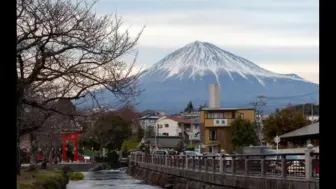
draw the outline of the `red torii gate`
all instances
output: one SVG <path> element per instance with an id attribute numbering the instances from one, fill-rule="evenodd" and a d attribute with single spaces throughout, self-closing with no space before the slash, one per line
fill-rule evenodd
<path id="1" fill-rule="evenodd" d="M 79 135 L 81 134 L 82 130 L 83 129 L 72 128 L 74 129 L 64 129 L 61 131 L 61 135 L 63 136 L 62 140 L 63 144 L 63 152 L 62 161 L 66 161 L 67 157 L 66 153 L 67 151 L 67 145 L 68 141 L 73 141 L 74 143 L 74 157 L 73 161 L 78 161 L 78 151 Z"/>

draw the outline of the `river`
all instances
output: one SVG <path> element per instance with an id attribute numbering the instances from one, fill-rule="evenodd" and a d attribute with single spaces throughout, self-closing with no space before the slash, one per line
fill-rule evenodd
<path id="1" fill-rule="evenodd" d="M 118 171 L 120 170 L 103 170 L 105 171 L 91 172 L 84 172 L 84 179 L 79 181 L 70 181 L 68 185 L 67 184 L 67 189 L 112 189 L 110 188 L 117 189 L 160 189 L 160 187 L 144 184 L 144 182 L 140 180 L 135 179 L 132 177 L 126 174 L 124 170 Z"/>

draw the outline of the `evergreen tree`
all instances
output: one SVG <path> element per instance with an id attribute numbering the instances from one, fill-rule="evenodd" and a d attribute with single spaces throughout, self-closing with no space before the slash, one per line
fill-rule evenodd
<path id="1" fill-rule="evenodd" d="M 234 149 L 245 146 L 254 145 L 257 143 L 258 139 L 256 131 L 253 125 L 249 120 L 239 117 L 234 121 L 233 121 L 231 125 L 232 135 L 232 139 L 231 141 Z"/>
<path id="2" fill-rule="evenodd" d="M 187 106 L 184 111 L 187 112 L 193 112 L 194 110 L 194 109 L 193 105 L 191 101 L 190 100 L 188 104 L 187 105 Z"/>

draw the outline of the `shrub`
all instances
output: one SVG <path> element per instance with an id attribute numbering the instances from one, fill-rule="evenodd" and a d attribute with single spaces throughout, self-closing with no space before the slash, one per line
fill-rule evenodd
<path id="1" fill-rule="evenodd" d="M 68 175 L 70 180 L 83 180 L 84 178 L 84 174 L 80 172 L 69 172 Z"/>

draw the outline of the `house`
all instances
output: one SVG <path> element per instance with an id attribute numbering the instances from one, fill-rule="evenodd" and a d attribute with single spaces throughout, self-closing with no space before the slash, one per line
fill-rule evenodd
<path id="1" fill-rule="evenodd" d="M 200 116 L 201 134 L 202 148 L 202 152 L 219 153 L 222 149 L 230 153 L 233 150 L 231 142 L 231 124 L 236 118 L 241 117 L 250 121 L 253 122 L 255 121 L 255 110 L 251 108 L 221 108 L 219 98 L 219 84 L 211 84 L 210 87 L 210 100 L 209 107 L 201 110 Z"/>
<path id="2" fill-rule="evenodd" d="M 143 116 L 139 119 L 140 121 L 140 125 L 143 130 L 146 130 L 148 128 L 154 128 L 155 126 L 155 121 L 159 119 L 160 117 L 159 115 L 155 114 L 150 114 L 148 115 Z"/>
<path id="3" fill-rule="evenodd" d="M 281 149 L 282 152 L 287 153 L 303 153 L 306 148 L 307 144 L 312 144 L 314 146 L 314 150 L 318 152 L 319 152 L 319 139 L 320 141 L 319 132 L 319 122 L 317 122 L 312 124 L 293 131 L 284 134 L 280 136 L 280 145 L 286 149 Z"/>
<path id="4" fill-rule="evenodd" d="M 166 116 L 157 120 L 155 124 L 156 125 L 155 130 L 157 136 L 178 136 L 183 137 L 183 138 L 187 143 L 191 140 L 200 140 L 199 134 L 200 130 L 199 121 L 196 119 L 186 119 L 181 117 L 175 116 Z"/>

